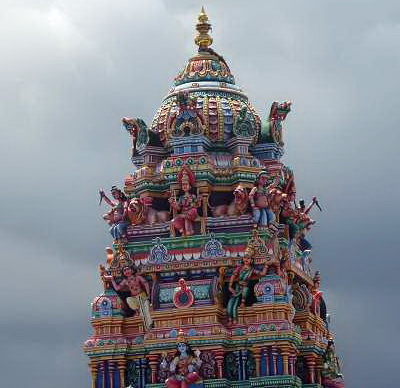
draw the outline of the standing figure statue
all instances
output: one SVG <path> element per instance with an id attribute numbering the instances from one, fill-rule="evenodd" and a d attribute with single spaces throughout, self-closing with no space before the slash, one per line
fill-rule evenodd
<path id="1" fill-rule="evenodd" d="M 178 338 L 177 350 L 170 364 L 170 371 L 173 375 L 167 379 L 165 383 L 167 388 L 201 388 L 205 386 L 198 372 L 202 363 L 200 356 L 200 351 L 198 350 L 193 351 L 185 339 L 182 329 L 180 330 Z"/>
<path id="2" fill-rule="evenodd" d="M 239 305 L 244 306 L 249 294 L 249 289 L 248 284 L 250 280 L 258 279 L 266 275 L 269 266 L 266 263 L 262 272 L 257 270 L 253 267 L 253 250 L 248 248 L 243 259 L 243 264 L 238 266 L 236 268 L 231 276 L 229 283 L 229 290 L 232 294 L 228 302 L 227 308 L 228 324 L 237 323 L 238 311 Z"/>
<path id="3" fill-rule="evenodd" d="M 123 291 L 123 289 L 129 289 L 131 295 L 126 298 L 126 302 L 130 308 L 140 314 L 146 331 L 149 331 L 153 326 L 153 320 L 150 314 L 150 304 L 149 300 L 150 296 L 150 290 L 149 283 L 141 276 L 137 272 L 137 268 L 127 266 L 122 269 L 124 279 L 118 284 L 116 282 L 113 276 L 109 275 L 103 275 L 104 280 L 111 282 L 116 291 Z"/>
<path id="4" fill-rule="evenodd" d="M 192 193 L 191 190 L 194 186 L 195 182 L 195 174 L 188 168 L 184 166 L 178 175 L 178 180 L 181 190 L 178 199 L 175 194 L 169 199 L 171 206 L 175 214 L 172 223 L 172 227 L 176 230 L 183 236 L 190 236 L 194 234 L 194 223 L 198 216 L 198 212 L 197 210 L 201 204 L 201 198 Z"/>
<path id="5" fill-rule="evenodd" d="M 321 372 L 322 378 L 322 383 L 325 388 L 344 388 L 344 383 L 343 376 L 340 370 L 340 363 L 335 351 L 334 342 L 332 338 L 329 338 L 324 358 L 324 363 L 323 368 Z"/>
<path id="6" fill-rule="evenodd" d="M 299 205 L 297 208 L 297 224 L 299 229 L 298 238 L 298 245 L 301 251 L 311 250 L 312 246 L 310 242 L 306 238 L 306 233 L 310 230 L 311 226 L 317 223 L 308 215 L 315 204 L 321 212 L 322 210 L 316 197 L 314 196 L 310 204 L 309 204 L 306 209 L 304 200 L 302 199 L 299 200 Z"/>
<path id="7" fill-rule="evenodd" d="M 111 191 L 111 195 L 116 201 L 115 203 L 107 197 L 103 190 L 99 190 L 100 198 L 100 205 L 103 199 L 112 209 L 102 217 L 110 226 L 110 233 L 116 242 L 119 241 L 127 242 L 126 231 L 129 224 L 127 217 L 127 211 L 128 199 L 122 191 L 115 186 L 112 186 Z"/>
<path id="8" fill-rule="evenodd" d="M 255 185 L 250 192 L 249 197 L 250 204 L 252 208 L 253 214 L 253 219 L 256 227 L 263 227 L 261 228 L 269 227 L 270 223 L 275 220 L 275 215 L 270 207 L 269 200 L 269 194 L 271 190 L 275 188 L 279 183 L 280 178 L 278 177 L 274 178 L 273 182 L 268 185 L 268 175 L 267 171 L 261 171 L 257 176 L 255 183 Z"/>

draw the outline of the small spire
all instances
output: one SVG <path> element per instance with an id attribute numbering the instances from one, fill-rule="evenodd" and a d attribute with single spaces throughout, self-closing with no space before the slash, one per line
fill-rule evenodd
<path id="1" fill-rule="evenodd" d="M 208 18 L 207 14 L 205 13 L 204 6 L 203 6 L 200 13 L 198 17 L 198 22 L 196 25 L 196 30 L 198 31 L 198 35 L 195 38 L 195 44 L 199 46 L 199 51 L 206 51 L 203 49 L 207 49 L 212 43 L 213 41 L 212 37 L 207 33 L 211 30 L 211 25 Z"/>

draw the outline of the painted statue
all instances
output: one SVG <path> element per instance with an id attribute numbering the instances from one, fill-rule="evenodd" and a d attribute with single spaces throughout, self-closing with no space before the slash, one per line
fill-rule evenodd
<path id="1" fill-rule="evenodd" d="M 233 130 L 234 135 L 242 137 L 250 137 L 254 136 L 255 132 L 256 125 L 253 116 L 248 113 L 248 109 L 246 105 L 243 105 L 239 113 L 236 118 L 234 123 Z"/>
<path id="2" fill-rule="evenodd" d="M 229 290 L 232 294 L 228 302 L 227 308 L 228 324 L 237 323 L 238 311 L 239 305 L 244 306 L 249 294 L 249 281 L 257 279 L 266 275 L 269 266 L 266 263 L 262 271 L 256 270 L 253 266 L 253 257 L 254 251 L 248 248 L 243 259 L 243 264 L 236 267 L 236 268 L 231 276 L 229 283 Z"/>
<path id="3" fill-rule="evenodd" d="M 219 205 L 214 207 L 210 206 L 212 213 L 214 217 L 221 217 L 226 215 L 231 216 L 240 216 L 246 213 L 247 208 L 248 204 L 248 194 L 246 190 L 243 186 L 239 184 L 233 192 L 234 198 L 232 202 L 228 205 L 222 204 L 224 205 Z"/>
<path id="4" fill-rule="evenodd" d="M 138 135 L 139 127 L 137 121 L 137 120 L 127 117 L 123 117 L 121 121 L 128 133 L 131 135 L 132 139 L 132 157 L 135 156 L 136 152 Z"/>
<path id="5" fill-rule="evenodd" d="M 169 221 L 170 217 L 170 211 L 159 211 L 155 210 L 152 206 L 152 197 L 143 197 L 141 198 L 134 198 L 130 200 L 127 209 L 127 216 L 130 222 L 134 226 L 143 224 L 152 225 L 156 223 L 161 223 Z"/>
<path id="6" fill-rule="evenodd" d="M 199 370 L 202 363 L 200 356 L 200 351 L 198 350 L 193 351 L 192 349 L 185 339 L 182 331 L 179 331 L 177 350 L 170 364 L 170 372 L 172 375 L 165 382 L 167 388 L 201 388 L 205 386 L 199 374 Z"/>
<path id="7" fill-rule="evenodd" d="M 322 210 L 316 197 L 314 196 L 310 204 L 306 208 L 304 200 L 299 200 L 299 205 L 297 208 L 297 218 L 296 223 L 298 227 L 299 231 L 298 236 L 298 245 L 301 251 L 311 250 L 312 246 L 310 242 L 306 238 L 306 233 L 310 230 L 311 226 L 316 223 L 309 215 L 309 213 L 315 204 L 321 212 Z"/>
<path id="8" fill-rule="evenodd" d="M 269 192 L 276 187 L 279 183 L 280 178 L 278 177 L 275 178 L 272 183 L 268 184 L 268 173 L 265 171 L 261 171 L 257 176 L 256 180 L 255 185 L 251 191 L 250 190 L 249 198 L 253 213 L 254 226 L 264 228 L 269 227 L 271 222 L 275 220 L 275 215 L 270 206 L 269 201 Z"/>
<path id="9" fill-rule="evenodd" d="M 321 279 L 319 270 L 318 272 L 317 270 L 313 278 L 313 286 L 311 290 L 312 297 L 311 308 L 310 308 L 312 313 L 318 316 L 320 316 L 320 310 L 321 302 L 323 298 L 323 293 L 320 289 L 320 285 Z"/>
<path id="10" fill-rule="evenodd" d="M 176 230 L 183 236 L 190 236 L 194 234 L 194 223 L 198 216 L 198 212 L 197 210 L 201 204 L 201 198 L 194 194 L 191 191 L 195 183 L 195 175 L 189 168 L 183 167 L 178 175 L 178 181 L 180 185 L 181 191 L 178 198 L 174 194 L 169 200 L 170 203 L 175 215 L 172 221 L 172 227 Z"/>
<path id="11" fill-rule="evenodd" d="M 126 289 L 130 290 L 130 295 L 126 299 L 126 303 L 128 304 L 129 308 L 135 311 L 141 316 L 145 330 L 148 331 L 153 327 L 153 320 L 150 313 L 150 304 L 149 300 L 150 296 L 150 286 L 146 279 L 137 273 L 137 269 L 134 267 L 129 267 L 127 266 L 122 269 L 123 277 L 124 278 L 118 285 L 112 275 L 103 275 L 103 277 L 106 281 L 110 281 L 117 292 Z"/>
<path id="12" fill-rule="evenodd" d="M 332 338 L 329 338 L 327 348 L 324 357 L 324 363 L 323 368 L 321 372 L 322 378 L 322 383 L 323 387 L 328 388 L 344 388 L 343 374 L 341 374 L 339 360 L 335 352 L 334 342 Z"/>
<path id="13" fill-rule="evenodd" d="M 196 98 L 189 97 L 189 92 L 185 90 L 186 91 L 179 91 L 176 97 L 176 101 L 178 108 L 176 112 L 170 115 L 167 123 L 167 127 L 172 136 L 182 136 L 197 135 L 202 133 L 205 122 L 201 109 L 196 109 Z"/>
<path id="14" fill-rule="evenodd" d="M 291 101 L 287 101 L 281 102 L 276 101 L 272 103 L 268 120 L 269 128 L 269 133 L 272 140 L 279 145 L 281 146 L 285 145 L 282 139 L 282 123 L 286 118 L 287 114 L 291 111 Z"/>
<path id="15" fill-rule="evenodd" d="M 110 233 L 114 239 L 114 241 L 127 241 L 126 231 L 129 224 L 127 217 L 127 211 L 128 199 L 122 191 L 115 186 L 112 186 L 111 190 L 111 194 L 115 201 L 110 200 L 104 192 L 103 190 L 99 190 L 100 198 L 100 205 L 103 199 L 111 208 L 109 212 L 103 215 L 103 219 L 110 225 Z"/>

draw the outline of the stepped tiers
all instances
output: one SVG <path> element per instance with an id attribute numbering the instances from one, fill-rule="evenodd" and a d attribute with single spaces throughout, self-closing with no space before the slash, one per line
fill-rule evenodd
<path id="1" fill-rule="evenodd" d="M 176 77 L 175 84 L 162 103 L 149 128 L 142 119 L 125 117 L 121 121 L 132 141 L 133 173 L 125 178 L 124 187 L 113 186 L 109 193 L 100 189 L 100 201 L 107 210 L 103 217 L 109 225 L 113 246 L 107 247 L 104 263 L 100 264 L 100 278 L 105 291 L 92 302 L 92 334 L 83 347 L 90 360 L 92 388 L 155 387 L 180 388 L 210 387 L 344 387 L 330 329 L 326 303 L 320 287 L 321 275 L 312 268 L 312 246 L 307 235 L 314 224 L 311 213 L 321 208 L 315 196 L 308 204 L 296 198 L 294 171 L 280 162 L 283 151 L 283 123 L 291 109 L 290 101 L 274 102 L 264 123 L 234 79 L 226 60 L 211 48 L 210 23 L 203 9 L 196 24 L 198 52 Z"/>

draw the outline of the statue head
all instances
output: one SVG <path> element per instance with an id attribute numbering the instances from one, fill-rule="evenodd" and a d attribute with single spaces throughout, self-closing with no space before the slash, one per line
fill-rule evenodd
<path id="1" fill-rule="evenodd" d="M 267 184 L 269 176 L 268 172 L 266 170 L 262 170 L 264 171 L 260 171 L 257 175 L 255 184 L 256 183 L 257 185 L 261 185 L 265 186 Z"/>
<path id="2" fill-rule="evenodd" d="M 177 178 L 182 190 L 186 192 L 190 190 L 190 188 L 194 187 L 195 183 L 195 175 L 188 167 L 184 166 L 179 173 Z"/>
<path id="3" fill-rule="evenodd" d="M 123 192 L 116 186 L 115 185 L 111 187 L 111 195 L 112 195 L 114 199 L 119 200 L 127 200 L 127 198 Z"/>
<path id="4" fill-rule="evenodd" d="M 247 111 L 247 106 L 245 105 L 243 105 L 241 109 L 239 114 L 242 119 L 244 119 L 246 117 Z"/>
<path id="5" fill-rule="evenodd" d="M 245 254 L 243 258 L 243 264 L 247 266 L 251 266 L 254 262 L 254 257 L 255 251 L 253 247 L 248 245 L 245 251 Z"/>
<path id="6" fill-rule="evenodd" d="M 122 269 L 122 273 L 124 277 L 129 277 L 134 275 L 138 272 L 137 271 L 136 267 L 126 266 L 125 265 Z"/>

